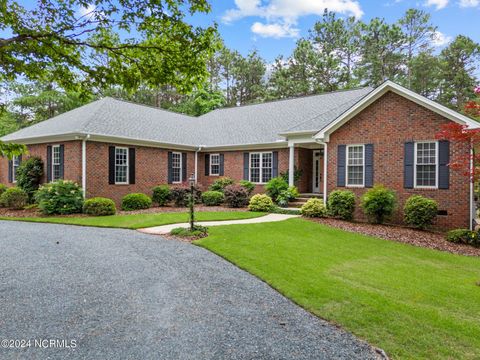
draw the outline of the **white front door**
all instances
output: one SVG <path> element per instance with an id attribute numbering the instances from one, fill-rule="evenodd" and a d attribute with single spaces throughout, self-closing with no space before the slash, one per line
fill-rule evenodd
<path id="1" fill-rule="evenodd" d="M 312 172 L 313 176 L 312 181 L 312 192 L 315 193 L 320 193 L 320 191 L 323 187 L 322 179 L 323 161 L 323 157 L 320 150 L 313 150 L 313 167 Z"/>

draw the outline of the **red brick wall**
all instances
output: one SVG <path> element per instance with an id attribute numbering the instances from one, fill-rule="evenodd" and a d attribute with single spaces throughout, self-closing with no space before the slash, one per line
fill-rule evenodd
<path id="1" fill-rule="evenodd" d="M 418 194 L 437 200 L 440 209 L 449 211 L 447 216 L 438 216 L 437 227 L 442 228 L 469 227 L 469 180 L 457 171 L 450 170 L 450 186 L 448 190 L 414 189 L 404 189 L 403 184 L 404 178 L 403 173 L 404 143 L 408 141 L 435 140 L 435 135 L 440 129 L 440 125 L 448 122 L 449 120 L 396 94 L 389 92 L 377 101 L 332 134 L 328 146 L 328 193 L 336 189 L 337 168 L 337 146 L 341 144 L 374 143 L 374 183 L 384 185 L 396 191 L 399 201 L 399 205 L 394 217 L 393 221 L 401 224 L 403 215 L 402 209 L 407 198 L 412 195 Z M 450 147 L 450 159 L 466 154 L 470 151 L 464 144 L 452 143 Z M 365 220 L 361 208 L 357 206 L 355 217 L 360 220 Z M 366 189 L 350 188 L 359 197 L 364 193 Z"/>
<path id="2" fill-rule="evenodd" d="M 46 179 L 47 149 L 47 145 L 57 145 L 64 144 L 64 179 L 71 180 L 81 184 L 81 175 L 82 177 L 81 165 L 82 161 L 81 156 L 81 141 L 67 141 L 65 142 L 53 143 L 28 145 L 28 154 L 23 156 L 24 160 L 33 156 L 40 157 L 44 163 L 44 176 L 43 183 Z M 0 183 L 2 183 L 11 186 L 8 182 L 8 160 L 5 158 L 0 158 Z"/>

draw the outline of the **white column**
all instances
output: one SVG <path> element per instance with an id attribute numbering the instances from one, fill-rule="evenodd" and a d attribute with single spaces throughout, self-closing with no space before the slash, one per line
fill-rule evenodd
<path id="1" fill-rule="evenodd" d="M 88 138 L 86 138 L 82 140 L 82 189 L 84 198 L 86 198 L 86 191 L 87 181 L 86 183 L 87 170 L 86 166 L 87 162 L 86 153 L 87 141 L 86 139 Z"/>
<path id="2" fill-rule="evenodd" d="M 324 161 L 323 172 L 324 170 L 323 179 L 323 196 L 324 204 L 326 204 L 327 198 L 327 190 L 328 170 L 327 151 L 328 147 L 326 141 L 324 144 Z"/>
<path id="3" fill-rule="evenodd" d="M 289 186 L 294 186 L 294 173 L 295 169 L 294 165 L 294 145 L 293 143 L 289 143 Z"/>

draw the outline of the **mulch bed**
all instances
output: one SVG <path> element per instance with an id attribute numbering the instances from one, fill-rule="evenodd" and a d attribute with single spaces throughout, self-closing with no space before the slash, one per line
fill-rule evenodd
<path id="1" fill-rule="evenodd" d="M 421 247 L 444 251 L 456 254 L 471 256 L 480 256 L 480 248 L 476 248 L 471 246 L 448 242 L 445 238 L 445 234 L 437 232 L 421 231 L 404 227 L 391 225 L 382 225 L 354 222 L 349 222 L 341 220 L 328 218 L 322 218 L 318 219 L 309 219 L 309 220 L 322 224 L 348 231 L 395 241 L 405 243 L 416 246 Z"/>

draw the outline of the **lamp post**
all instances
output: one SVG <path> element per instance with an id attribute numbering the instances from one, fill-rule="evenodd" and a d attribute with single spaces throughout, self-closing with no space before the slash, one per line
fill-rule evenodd
<path id="1" fill-rule="evenodd" d="M 195 176 L 193 173 L 192 174 L 188 180 L 190 187 L 190 197 L 189 202 L 190 222 L 190 230 L 193 231 L 194 229 L 194 201 L 195 203 L 194 196 Z"/>

